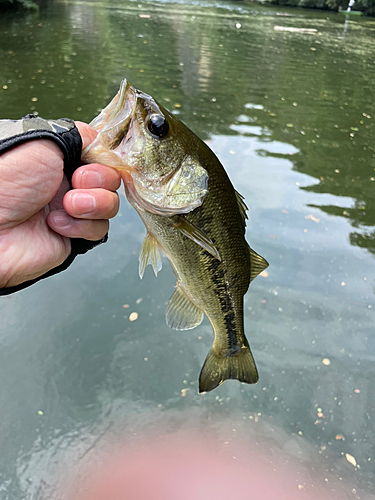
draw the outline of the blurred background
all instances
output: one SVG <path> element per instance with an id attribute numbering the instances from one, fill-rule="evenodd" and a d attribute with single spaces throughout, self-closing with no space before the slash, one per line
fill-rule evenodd
<path id="1" fill-rule="evenodd" d="M 212 330 L 207 320 L 194 330 L 176 333 L 165 325 L 165 305 L 174 290 L 175 278 L 166 260 L 157 280 L 149 267 L 142 281 L 138 278 L 138 256 L 146 230 L 121 191 L 121 212 L 111 223 L 109 243 L 78 258 L 69 270 L 0 301 L 0 500 L 65 499 L 62 486 L 102 460 L 115 445 L 130 451 L 157 434 L 163 444 L 192 431 L 205 435 L 225 460 L 235 460 L 232 447 L 240 446 L 244 454 L 254 450 L 288 468 L 297 491 L 313 492 L 319 489 L 331 498 L 374 498 L 375 426 L 374 362 L 375 350 L 374 312 L 375 202 L 374 87 L 375 19 L 340 14 L 262 5 L 232 0 L 114 1 L 52 1 L 36 12 L 2 12 L 0 18 L 0 117 L 16 119 L 30 112 L 46 118 L 68 117 L 89 122 L 117 91 L 122 78 L 151 95 L 180 118 L 213 149 L 223 163 L 236 189 L 244 196 L 250 211 L 246 239 L 271 264 L 265 273 L 253 282 L 245 298 L 245 328 L 261 377 L 256 387 L 229 381 L 209 394 L 197 395 L 197 378 L 212 341 Z"/>

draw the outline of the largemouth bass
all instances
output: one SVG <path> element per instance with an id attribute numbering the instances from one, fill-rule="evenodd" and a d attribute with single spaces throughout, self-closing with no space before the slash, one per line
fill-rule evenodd
<path id="1" fill-rule="evenodd" d="M 166 308 L 166 323 L 175 330 L 188 330 L 200 324 L 205 313 L 213 327 L 214 337 L 212 349 L 208 354 L 199 376 L 199 392 L 209 392 L 229 378 L 252 384 L 258 382 L 258 372 L 244 332 L 243 297 L 253 279 L 268 266 L 267 262 L 249 247 L 245 239 L 246 213 L 247 208 L 241 195 L 235 191 L 222 165 L 209 147 L 172 114 L 154 100 L 151 96 L 134 88 L 124 79 L 119 91 L 110 103 L 90 124 L 99 135 L 83 153 L 83 162 L 98 162 L 120 170 L 124 183 L 127 199 L 139 214 L 147 230 L 139 258 L 139 272 L 141 279 L 148 263 L 152 265 L 156 276 L 162 267 L 161 252 L 165 254 L 176 276 L 177 284 Z"/>

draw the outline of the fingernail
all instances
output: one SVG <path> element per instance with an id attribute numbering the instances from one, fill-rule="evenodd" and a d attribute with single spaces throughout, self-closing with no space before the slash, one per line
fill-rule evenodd
<path id="1" fill-rule="evenodd" d="M 90 189 L 91 188 L 98 188 L 102 187 L 102 185 L 103 181 L 102 176 L 99 172 L 92 170 L 85 170 L 82 175 L 82 188 Z"/>
<path id="2" fill-rule="evenodd" d="M 52 214 L 55 225 L 60 228 L 67 226 L 71 221 L 72 218 L 64 211 L 56 211 L 52 213 Z"/>
<path id="3" fill-rule="evenodd" d="M 72 195 L 72 202 L 75 213 L 78 215 L 90 214 L 95 210 L 96 206 L 96 199 L 92 195 L 85 193 L 77 193 Z"/>

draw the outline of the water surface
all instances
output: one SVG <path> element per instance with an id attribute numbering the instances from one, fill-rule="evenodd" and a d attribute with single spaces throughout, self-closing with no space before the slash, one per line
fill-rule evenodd
<path id="1" fill-rule="evenodd" d="M 268 276 L 256 278 L 245 298 L 245 326 L 261 376 L 257 386 L 246 386 L 230 380 L 210 394 L 197 395 L 197 377 L 212 342 L 212 331 L 207 319 L 195 330 L 175 333 L 165 325 L 164 308 L 176 280 L 166 260 L 157 280 L 149 268 L 141 282 L 138 276 L 138 255 L 145 232 L 141 222 L 122 194 L 120 214 L 112 221 L 109 243 L 77 259 L 68 271 L 0 301 L 0 414 L 0 500 L 58 498 L 59 483 L 73 464 L 93 461 L 106 440 L 117 438 L 130 445 L 153 431 L 165 436 L 190 428 L 213 433 L 219 442 L 238 441 L 249 447 L 255 442 L 316 472 L 313 482 L 340 498 L 373 498 L 375 449 L 374 408 L 375 345 L 374 322 L 375 186 L 374 21 L 370 19 L 346 19 L 343 15 L 302 10 L 265 7 L 237 1 L 193 1 L 135 2 L 128 0 L 117 2 L 57 2 L 33 15 L 8 14 L 0 17 L 0 116 L 16 119 L 32 111 L 46 118 L 66 116 L 89 122 L 114 94 L 123 76 L 173 111 L 215 151 L 249 208 L 247 238 L 252 247 L 270 262 Z M 282 31 L 274 26 L 315 29 L 315 33 Z M 356 458 L 357 467 L 347 462 L 345 453 Z M 138 312 L 138 320 L 129 322 L 130 312 Z"/>

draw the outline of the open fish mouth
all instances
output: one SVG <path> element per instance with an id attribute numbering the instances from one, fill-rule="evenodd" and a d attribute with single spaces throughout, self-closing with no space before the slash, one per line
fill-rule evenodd
<path id="1" fill-rule="evenodd" d="M 137 101 L 137 92 L 126 79 L 123 79 L 118 92 L 109 104 L 102 110 L 98 116 L 93 119 L 89 125 L 98 132 L 97 138 L 88 146 L 82 151 L 82 159 L 83 163 L 100 162 L 104 164 L 111 164 L 114 168 L 121 169 L 127 169 L 127 165 L 123 163 L 124 161 L 125 151 L 115 151 L 128 134 L 131 121 L 134 115 Z"/>

